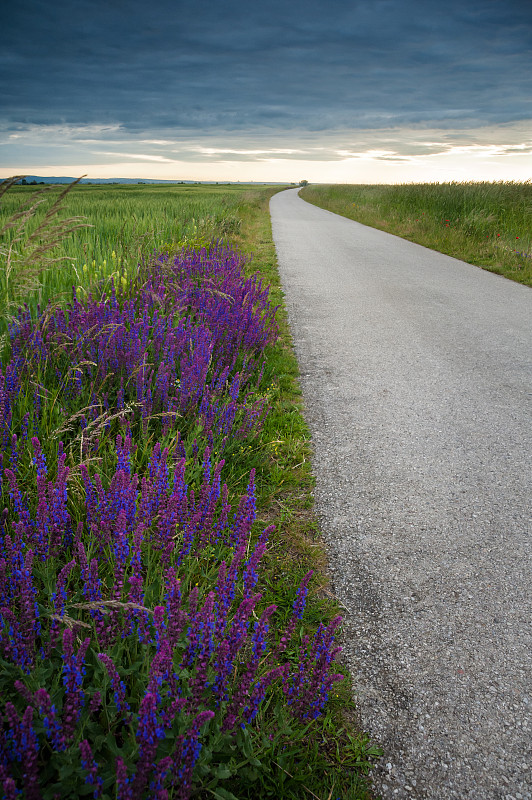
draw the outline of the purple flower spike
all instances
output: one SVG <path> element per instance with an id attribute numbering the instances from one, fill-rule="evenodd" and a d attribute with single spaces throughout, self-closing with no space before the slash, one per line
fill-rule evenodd
<path id="1" fill-rule="evenodd" d="M 158 720 L 157 715 L 157 699 L 155 694 L 147 693 L 143 699 L 140 706 L 136 738 L 139 745 L 139 757 L 135 776 L 132 787 L 132 793 L 134 800 L 141 799 L 146 785 L 153 769 L 159 740 L 165 738 L 165 730 Z"/>
<path id="2" fill-rule="evenodd" d="M 102 700 L 100 691 L 95 691 L 93 694 L 89 704 L 89 714 L 92 715 L 97 713 L 102 705 Z"/>
<path id="3" fill-rule="evenodd" d="M 250 695 L 248 702 L 243 711 L 243 717 L 248 724 L 251 723 L 257 714 L 258 710 L 266 695 L 266 692 L 269 687 L 276 679 L 281 678 L 287 674 L 289 666 L 285 665 L 274 668 L 258 681 Z"/>
<path id="4" fill-rule="evenodd" d="M 252 468 L 246 494 L 241 499 L 235 518 L 234 526 L 233 541 L 239 545 L 248 539 L 251 531 L 252 524 L 255 519 L 256 515 L 255 482 L 255 470 Z"/>
<path id="5" fill-rule="evenodd" d="M 4 799 L 7 800 L 16 800 L 17 795 L 16 784 L 12 778 L 6 778 L 3 783 Z"/>
<path id="6" fill-rule="evenodd" d="M 223 725 L 223 730 L 231 730 L 243 712 L 244 719 L 253 712 L 253 717 L 262 699 L 262 689 L 254 695 L 252 701 L 248 702 L 250 694 L 250 688 L 256 676 L 260 660 L 266 649 L 270 618 L 278 606 L 272 605 L 264 610 L 259 620 L 256 624 L 252 639 L 252 645 L 253 649 L 251 658 L 248 662 L 246 669 L 237 688 L 233 692 L 232 699 L 226 714 Z M 265 693 L 268 683 L 263 688 Z"/>
<path id="7" fill-rule="evenodd" d="M 121 680 L 113 661 L 107 654 L 99 653 L 96 657 L 105 665 L 114 693 L 114 698 L 118 713 L 122 713 L 122 708 L 129 712 L 130 708 L 125 699 L 125 683 Z"/>
<path id="8" fill-rule="evenodd" d="M 228 699 L 227 688 L 233 665 L 233 661 L 229 656 L 229 643 L 224 639 L 219 645 L 216 654 L 215 667 L 216 677 L 213 688 L 217 697 L 217 706 L 222 701 Z"/>
<path id="9" fill-rule="evenodd" d="M 181 597 L 180 582 L 177 576 L 176 571 L 173 567 L 166 572 L 166 583 L 167 587 L 166 598 L 167 632 L 168 639 L 171 646 L 175 646 L 178 640 L 185 623 L 185 614 L 181 609 Z"/>
<path id="10" fill-rule="evenodd" d="M 24 777 L 25 798 L 28 800 L 41 800 L 42 797 L 39 786 L 38 745 L 37 737 L 33 729 L 32 721 L 33 719 L 33 710 L 29 705 L 23 716 L 20 728 L 20 747 L 23 767 Z"/>
<path id="11" fill-rule="evenodd" d="M 28 705 L 32 705 L 34 699 L 32 694 L 30 690 L 19 680 L 15 680 L 14 685 L 15 688 L 25 701 Z"/>
<path id="12" fill-rule="evenodd" d="M 308 591 L 308 584 L 313 574 L 313 570 L 310 570 L 303 579 L 297 591 L 296 598 L 293 605 L 293 612 L 295 617 L 301 621 L 303 614 L 305 608 Z"/>
<path id="13" fill-rule="evenodd" d="M 94 759 L 91 747 L 87 739 L 80 742 L 81 762 L 82 768 L 86 773 L 85 783 L 94 787 L 93 796 L 96 800 L 101 797 L 103 786 L 103 780 L 98 773 L 98 765 Z"/>
<path id="14" fill-rule="evenodd" d="M 293 636 L 298 620 L 302 619 L 306 603 L 308 592 L 308 584 L 313 573 L 312 569 L 304 577 L 296 593 L 296 598 L 293 604 L 293 612 L 287 626 L 280 639 L 276 652 L 276 658 L 286 650 Z"/>
<path id="15" fill-rule="evenodd" d="M 270 618 L 277 609 L 277 605 L 269 605 L 263 612 L 258 622 L 256 623 L 254 633 L 252 638 L 253 654 L 253 661 L 258 662 L 264 653 L 267 643 L 267 636 L 269 629 L 269 624 Z"/>
<path id="16" fill-rule="evenodd" d="M 261 599 L 261 595 L 258 594 L 243 600 L 235 613 L 228 638 L 229 644 L 229 655 L 232 659 L 236 654 L 244 642 L 247 635 L 250 621 L 250 617 L 257 602 Z"/>
<path id="17" fill-rule="evenodd" d="M 164 788 L 164 782 L 166 778 L 171 772 L 173 765 L 173 759 L 170 757 L 166 757 L 159 761 L 156 768 L 155 778 L 150 784 L 150 797 L 154 800 L 169 800 L 169 795 L 168 790 Z"/>
<path id="18" fill-rule="evenodd" d="M 45 478 L 47 474 L 46 459 L 41 446 L 39 439 L 33 436 L 31 440 L 34 454 L 33 461 L 37 471 L 37 476 L 40 478 Z"/>
<path id="19" fill-rule="evenodd" d="M 63 682 L 65 689 L 65 696 L 63 704 L 63 711 L 62 722 L 63 734 L 67 742 L 72 739 L 80 715 L 84 699 L 84 694 L 82 686 L 85 672 L 84 658 L 91 639 L 86 638 L 79 647 L 77 654 L 74 653 L 73 644 L 74 637 L 72 631 L 66 628 L 63 635 Z"/>
<path id="20" fill-rule="evenodd" d="M 117 800 L 133 800 L 133 799 L 130 781 L 127 774 L 127 768 L 122 758 L 118 757 L 116 765 L 116 779 L 117 791 L 116 796 Z"/>
<path id="21" fill-rule="evenodd" d="M 201 744 L 199 741 L 199 734 L 201 729 L 204 724 L 214 717 L 213 711 L 203 711 L 196 716 L 191 725 L 187 734 L 184 736 L 179 737 L 178 744 L 174 758 L 174 762 L 177 768 L 178 788 L 176 797 L 180 800 L 188 800 L 190 793 L 193 769 L 201 750 Z"/>
<path id="22" fill-rule="evenodd" d="M 257 571 L 260 560 L 266 551 L 268 538 L 269 534 L 276 528 L 272 525 L 265 529 L 262 534 L 253 553 L 246 564 L 243 575 L 244 579 L 244 594 L 247 595 L 253 590 L 258 580 L 258 573 Z"/>
<path id="23" fill-rule="evenodd" d="M 165 608 L 161 606 L 155 606 L 153 614 L 153 623 L 155 631 L 155 638 L 157 650 L 158 651 L 160 647 L 161 640 L 165 633 L 166 626 L 165 619 Z"/>
<path id="24" fill-rule="evenodd" d="M 330 669 L 333 661 L 341 648 L 333 647 L 335 631 L 341 621 L 341 617 L 335 617 L 327 627 L 320 624 L 310 645 L 307 636 L 303 642 L 296 670 L 283 685 L 283 689 L 292 713 L 303 721 L 316 718 L 323 712 L 331 687 L 335 682 L 343 679 L 342 674 L 331 674 Z"/>
<path id="25" fill-rule="evenodd" d="M 56 715 L 56 710 L 54 705 L 52 705 L 50 697 L 47 691 L 43 687 L 35 692 L 34 699 L 34 703 L 38 711 L 43 717 L 44 726 L 48 737 L 52 742 L 54 750 L 60 752 L 66 749 L 66 744 L 61 725 Z"/>

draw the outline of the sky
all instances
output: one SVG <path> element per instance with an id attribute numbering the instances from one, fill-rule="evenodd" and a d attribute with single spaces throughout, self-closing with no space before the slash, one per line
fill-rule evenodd
<path id="1" fill-rule="evenodd" d="M 4 0 L 0 12 L 0 177 L 24 175 L 185 180 L 358 183 L 532 179 L 532 2 L 528 0 L 213 0 Z"/>

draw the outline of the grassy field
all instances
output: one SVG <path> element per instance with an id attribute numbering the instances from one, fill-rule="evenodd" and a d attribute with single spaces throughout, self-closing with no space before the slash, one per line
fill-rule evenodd
<path id="1" fill-rule="evenodd" d="M 7 797 L 33 780 L 41 783 L 43 798 L 52 800 L 61 781 L 62 797 L 126 798 L 132 786 L 136 796 L 221 798 L 370 798 L 366 775 L 379 750 L 356 728 L 349 676 L 333 658 L 338 609 L 326 583 L 326 562 L 313 512 L 309 435 L 302 417 L 298 373 L 283 306 L 268 211 L 268 200 L 278 187 L 75 187 L 66 199 L 63 215 L 85 216 L 94 227 L 75 231 L 58 254 L 75 258 L 74 266 L 58 266 L 41 275 L 43 285 L 27 298 L 29 313 L 20 317 L 1 361 L 2 443 L 2 495 L 0 592 L 3 607 L 0 646 L 1 695 L 8 702 L 2 722 L 18 758 L 1 751 L 13 777 L 3 779 Z M 154 688 L 156 675 L 166 691 L 177 679 L 185 709 L 162 736 L 157 714 L 170 713 Z M 172 677 L 161 661 L 171 625 L 170 606 L 177 591 L 183 595 L 179 619 L 191 622 L 176 640 Z M 179 500 L 176 551 L 161 550 L 161 521 L 168 517 L 180 485 L 189 493 L 188 505 Z M 204 249 L 194 258 L 190 249 L 220 238 L 253 258 L 244 262 L 230 250 Z M 226 596 L 228 636 L 222 646 L 205 632 L 222 622 L 221 599 Z M 18 186 L 4 196 L 4 220 L 29 190 Z M 59 302 L 36 322 L 37 296 Z M 217 338 L 210 360 L 202 360 L 207 326 Z M 247 566 L 233 578 L 233 602 L 224 587 L 239 557 Z M 74 644 L 67 629 L 90 639 L 83 669 L 80 665 L 83 644 Z M 169 316 L 178 333 L 162 341 L 162 321 Z M 223 667 L 238 631 L 241 653 Z M 164 405 L 162 397 L 170 385 L 180 406 Z M 139 333 L 129 337 L 125 308 Z M 184 531 L 202 521 L 189 545 Z M 72 292 L 77 286 L 75 304 L 61 312 Z M 134 495 L 133 469 L 139 476 L 139 497 Z M 253 273 L 270 289 L 267 300 Z M 114 529 L 117 543 L 100 539 Z M 84 705 L 74 681 L 78 680 L 87 698 Z M 162 259 L 149 258 L 154 250 L 169 253 Z M 12 732 L 17 718 L 25 737 Z M 170 473 L 160 452 L 171 455 Z M 173 363 L 176 375 L 164 377 Z M 333 682 L 336 671 L 347 676 Z"/>
<path id="2" fill-rule="evenodd" d="M 78 228 L 69 236 L 62 238 L 60 245 L 53 250 L 54 257 L 64 257 L 60 267 L 43 274 L 41 290 L 28 298 L 33 309 L 39 299 L 43 304 L 50 298 L 70 294 L 72 285 L 86 285 L 101 277 L 107 277 L 118 271 L 134 269 L 140 257 L 156 251 L 206 245 L 211 239 L 233 237 L 239 233 L 247 204 L 259 188 L 242 185 L 194 185 L 137 185 L 131 186 L 77 185 L 72 188 L 64 202 L 59 218 L 76 217 L 84 227 Z M 22 207 L 30 208 L 37 202 L 42 202 L 25 225 L 20 247 L 24 247 L 32 233 L 42 222 L 48 210 L 65 188 L 60 186 L 47 187 L 42 194 L 36 194 L 40 187 L 30 186 L 14 186 L 2 198 L 0 206 L 0 231 L 7 220 Z M 16 227 L 5 232 L 4 242 L 7 246 L 16 236 Z M 5 272 L 0 269 L 0 298 L 5 291 Z"/>
<path id="3" fill-rule="evenodd" d="M 319 185 L 306 187 L 300 193 L 302 198 L 323 208 L 447 254 L 524 284 L 532 286 L 532 182 L 465 182 L 389 185 Z"/>

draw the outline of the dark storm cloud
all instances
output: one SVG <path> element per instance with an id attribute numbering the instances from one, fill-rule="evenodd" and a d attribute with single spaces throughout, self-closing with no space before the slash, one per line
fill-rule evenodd
<path id="1" fill-rule="evenodd" d="M 124 2 L 8 0 L 1 13 L 2 45 L 0 59 L 0 118 L 12 133 L 32 125 L 118 125 L 133 136 L 148 131 L 182 131 L 184 136 L 201 133 L 308 130 L 321 131 L 408 126 L 452 128 L 503 123 L 531 118 L 532 5 L 514 0 L 423 2 L 416 0 L 275 1 L 267 3 L 157 0 Z"/>

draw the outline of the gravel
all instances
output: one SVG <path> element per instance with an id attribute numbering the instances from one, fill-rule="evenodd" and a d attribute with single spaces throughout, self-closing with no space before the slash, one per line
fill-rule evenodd
<path id="1" fill-rule="evenodd" d="M 273 231 L 314 449 L 315 495 L 336 596 L 347 609 L 343 638 L 344 655 L 353 676 L 361 725 L 384 747 L 384 756 L 374 772 L 375 791 L 385 798 L 504 800 L 532 799 L 530 539 L 532 290 L 473 266 L 311 206 L 291 190 L 274 195 L 271 202 Z"/>

